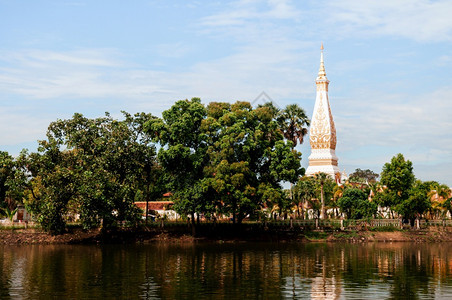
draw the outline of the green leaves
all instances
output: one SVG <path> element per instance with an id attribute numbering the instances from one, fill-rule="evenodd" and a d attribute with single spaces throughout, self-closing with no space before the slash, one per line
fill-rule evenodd
<path id="1" fill-rule="evenodd" d="M 263 196 L 270 193 L 261 191 L 263 186 L 274 195 L 282 195 L 281 181 L 295 181 L 304 170 L 300 166 L 300 153 L 292 150 L 292 142 L 286 143 L 276 120 L 276 111 L 269 106 L 261 106 L 254 110 L 249 102 L 226 103 L 212 102 L 205 108 L 197 97 L 192 99 L 177 101 L 171 108 L 164 112 L 161 120 L 152 120 L 144 125 L 147 134 L 154 136 L 162 146 L 158 156 L 163 168 L 171 176 L 170 185 L 174 194 L 175 206 L 180 213 L 203 214 L 210 213 L 213 206 L 220 213 L 231 213 L 236 221 L 240 222 L 246 215 L 254 213 L 263 203 Z M 212 203 L 221 203 L 221 205 L 212 205 Z"/>
<path id="2" fill-rule="evenodd" d="M 249 102 L 223 103 L 214 101 L 205 107 L 199 98 L 178 101 L 158 118 L 146 113 L 131 115 L 124 112 L 124 120 L 116 120 L 107 113 L 104 117 L 91 119 L 77 113 L 70 119 L 53 121 L 49 126 L 46 139 L 39 142 L 38 153 L 23 154 L 17 167 L 8 166 L 11 160 L 8 155 L 0 154 L 0 196 L 5 197 L 7 187 L 13 187 L 5 181 L 20 173 L 22 181 L 14 181 L 18 187 L 26 188 L 24 196 L 28 210 L 32 211 L 44 228 L 56 233 L 63 232 L 68 215 L 79 215 L 83 226 L 89 228 L 102 224 L 105 228 L 121 221 L 136 222 L 139 213 L 133 203 L 136 199 L 149 201 L 159 197 L 169 189 L 173 194 L 174 206 L 182 215 L 200 215 L 231 214 L 238 223 L 248 215 L 252 214 L 271 198 L 280 208 L 289 207 L 282 202 L 286 197 L 281 186 L 282 181 L 295 182 L 304 171 L 300 166 L 301 154 L 293 149 L 294 142 L 284 140 L 283 131 L 277 121 L 278 109 L 269 104 L 254 109 Z M 309 122 L 305 120 L 295 122 L 292 127 Z M 157 141 L 160 145 L 158 156 L 154 145 Z M 301 117 L 299 109 L 295 115 Z"/>
<path id="3" fill-rule="evenodd" d="M 178 101 L 169 109 L 162 113 L 163 118 L 151 120 L 144 125 L 145 132 L 159 142 L 161 146 L 158 157 L 164 172 L 168 174 L 168 185 L 171 189 L 175 200 L 175 204 L 174 208 L 183 215 L 203 212 L 208 205 L 203 197 L 208 189 L 205 187 L 204 176 L 204 169 L 208 161 L 207 154 L 207 138 L 202 129 L 202 125 L 207 115 L 205 107 L 201 103 L 199 98 L 193 98 L 190 100 L 182 100 Z"/>
<path id="4" fill-rule="evenodd" d="M 310 121 L 306 114 L 304 110 L 296 104 L 291 104 L 284 109 L 278 113 L 277 118 L 278 123 L 286 139 L 292 142 L 294 147 L 296 146 L 298 142 L 302 144 L 304 140 L 304 136 L 308 133 L 307 127 L 310 125 Z"/>
<path id="5" fill-rule="evenodd" d="M 47 134 L 48 140 L 40 142 L 39 152 L 29 156 L 27 166 L 34 177 L 31 181 L 31 187 L 28 196 L 27 207 L 38 216 L 38 220 L 45 229 L 59 234 L 65 229 L 65 213 L 79 214 L 82 224 L 85 228 L 98 227 L 102 221 L 104 227 L 112 226 L 118 221 L 126 221 L 136 223 L 140 214 L 133 203 L 137 193 L 148 195 L 151 191 L 149 186 L 154 178 L 150 174 L 157 165 L 155 147 L 150 143 L 150 139 L 143 134 L 144 123 L 153 120 L 152 115 L 138 114 L 135 118 L 125 113 L 126 120 L 121 121 L 115 120 L 108 114 L 103 118 L 89 119 L 80 114 L 74 114 L 73 119 L 61 120 L 51 123 Z"/>
<path id="6" fill-rule="evenodd" d="M 368 183 L 375 183 L 377 178 L 380 176 L 376 173 L 368 169 L 364 170 L 357 168 L 354 172 L 349 175 L 349 179 L 351 182 Z"/>
<path id="7" fill-rule="evenodd" d="M 422 182 L 419 180 L 417 180 L 409 191 L 408 198 L 398 203 L 395 207 L 395 211 L 396 211 L 403 216 L 408 219 L 413 219 L 421 215 L 431 207 L 431 203 L 429 195 L 432 190 L 432 185 L 428 182 Z"/>
<path id="8" fill-rule="evenodd" d="M 209 105 L 208 111 L 209 115 L 208 122 L 212 129 L 215 125 L 215 135 L 208 149 L 210 160 L 208 169 L 213 176 L 213 185 L 224 203 L 224 207 L 234 216 L 234 221 L 240 222 L 247 214 L 252 214 L 267 201 L 270 195 L 277 196 L 273 201 L 280 204 L 278 199 L 283 199 L 280 181 L 290 181 L 295 182 L 297 178 L 303 171 L 300 167 L 300 154 L 292 149 L 292 143 L 285 142 L 275 119 L 275 113 L 269 106 L 261 106 L 254 110 L 248 102 L 238 102 L 231 105 L 216 103 Z"/>
<path id="9" fill-rule="evenodd" d="M 378 198 L 384 205 L 391 207 L 391 209 L 403 214 L 408 211 L 403 208 L 407 205 L 402 203 L 408 200 L 412 188 L 415 181 L 415 177 L 413 171 L 412 162 L 404 158 L 402 154 L 399 153 L 391 159 L 391 162 L 384 165 L 381 175 L 381 183 L 387 187 Z"/>
<path id="10" fill-rule="evenodd" d="M 368 201 L 368 196 L 365 191 L 357 188 L 346 188 L 343 193 L 343 195 L 338 201 L 338 205 L 342 212 L 346 214 L 347 218 L 352 219 L 372 218 L 377 212 L 377 207 L 376 203 Z"/>

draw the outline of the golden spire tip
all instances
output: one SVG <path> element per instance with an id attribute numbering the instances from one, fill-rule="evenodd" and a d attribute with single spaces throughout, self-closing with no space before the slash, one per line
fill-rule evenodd
<path id="1" fill-rule="evenodd" d="M 319 49 L 324 50 L 323 41 L 321 44 L 321 48 Z"/>

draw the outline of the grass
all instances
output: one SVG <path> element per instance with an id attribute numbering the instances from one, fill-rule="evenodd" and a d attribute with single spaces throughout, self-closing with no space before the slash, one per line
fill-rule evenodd
<path id="1" fill-rule="evenodd" d="M 310 240 L 322 240 L 327 238 L 329 234 L 325 232 L 313 231 L 308 231 L 305 233 L 305 237 Z"/>
<path id="2" fill-rule="evenodd" d="M 380 226 L 378 227 L 372 227 L 368 230 L 375 232 L 387 232 L 404 231 L 398 227 L 394 226 Z"/>
<path id="3" fill-rule="evenodd" d="M 360 236 L 358 234 L 357 232 L 353 230 L 354 231 L 348 232 L 336 233 L 334 236 L 335 238 L 344 239 L 356 238 Z"/>

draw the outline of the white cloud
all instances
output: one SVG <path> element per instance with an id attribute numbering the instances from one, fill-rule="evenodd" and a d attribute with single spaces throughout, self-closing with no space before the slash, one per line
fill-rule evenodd
<path id="1" fill-rule="evenodd" d="M 78 97 L 82 98 L 107 97 L 137 97 L 166 91 L 151 81 L 162 76 L 159 72 L 146 71 L 147 82 L 137 80 L 144 76 L 138 72 L 131 71 L 122 62 L 113 57 L 112 50 L 94 49 L 89 50 L 69 52 L 41 51 L 28 50 L 23 52 L 18 51 L 13 54 L 5 52 L 1 59 L 10 67 L 0 68 L 0 92 L 5 93 L 11 93 L 24 95 L 31 99 L 68 98 Z"/>
<path id="2" fill-rule="evenodd" d="M 128 99 L 153 99 L 157 96 L 172 99 L 176 97 L 199 96 L 218 99 L 252 99 L 263 90 L 278 98 L 287 97 L 294 98 L 301 94 L 303 85 L 312 85 L 312 74 L 307 74 L 304 70 L 291 67 L 299 61 L 299 49 L 306 47 L 304 43 L 278 43 L 274 44 L 270 41 L 262 41 L 258 44 L 240 47 L 238 52 L 218 59 L 196 63 L 185 70 L 177 72 L 148 70 L 141 70 L 141 67 L 119 61 L 110 52 L 104 53 L 102 49 L 79 52 L 31 51 L 18 51 L 13 54 L 4 53 L 2 61 L 11 66 L 0 68 L 0 91 L 5 94 L 10 93 L 24 95 L 30 99 L 69 98 L 105 98 L 110 97 Z M 291 87 L 300 84 L 300 90 L 295 94 Z"/>
<path id="3" fill-rule="evenodd" d="M 10 109 L 2 108 L 0 111 L 0 145 L 12 145 L 32 141 L 43 138 L 45 135 L 46 129 L 50 121 L 41 115 L 36 115 L 31 112 L 26 112 Z"/>
<path id="4" fill-rule="evenodd" d="M 376 93 L 370 90 L 354 95 L 352 99 L 341 99 L 341 105 L 336 107 L 336 113 L 339 117 L 338 121 L 348 144 L 356 147 L 372 144 L 386 146 L 394 146 L 394 142 L 405 146 L 412 145 L 416 146 L 423 145 L 439 149 L 448 150 L 452 157 L 452 145 L 450 144 L 452 123 L 449 113 L 452 109 L 451 95 L 452 89 L 447 86 L 438 90 L 415 96 L 406 94 L 385 94 L 384 92 Z"/>
<path id="5" fill-rule="evenodd" d="M 229 9 L 223 12 L 206 17 L 201 20 L 201 25 L 203 26 L 222 27 L 241 26 L 251 20 L 257 19 L 261 20 L 282 19 L 295 19 L 300 16 L 300 12 L 290 1 L 284 0 L 252 1 L 245 0 L 241 0 L 231 4 Z"/>
<path id="6" fill-rule="evenodd" d="M 390 36 L 403 37 L 422 42 L 427 41 L 448 41 L 452 40 L 452 20 L 451 16 L 452 6 L 452 2 L 448 0 L 428 1 L 430 0 L 374 0 L 370 1 L 350 0 L 344 0 L 342 1 L 327 1 L 325 21 L 326 21 L 325 28 L 333 28 L 333 31 L 343 37 L 352 37 L 373 35 L 376 36 Z"/>
<path id="7" fill-rule="evenodd" d="M 163 61 L 158 70 L 147 67 L 146 63 L 127 61 L 133 59 L 133 55 L 125 55 L 126 50 L 104 49 L 85 49 L 72 51 L 18 50 L 0 53 L 0 91 L 3 99 L 18 98 L 24 99 L 21 105 L 27 107 L 32 103 L 73 102 L 83 99 L 88 99 L 76 107 L 77 111 L 89 110 L 88 105 L 96 106 L 99 115 L 113 107 L 130 111 L 146 111 L 157 114 L 170 107 L 176 99 L 200 97 L 205 101 L 219 101 L 253 100 L 264 90 L 280 107 L 293 99 L 315 99 L 314 81 L 318 65 L 317 41 L 321 37 L 362 39 L 362 43 L 377 37 L 402 37 L 422 42 L 451 40 L 452 21 L 448 14 L 452 9 L 452 2 L 419 0 L 409 1 L 336 1 L 312 2 L 314 9 L 308 6 L 298 9 L 295 2 L 270 0 L 244 0 L 230 3 L 220 11 L 200 19 L 196 24 L 187 24 L 187 28 L 193 29 L 197 39 L 201 33 L 203 44 L 189 45 L 176 39 L 151 47 L 155 52 L 157 62 L 161 58 L 184 58 L 184 67 L 179 68 L 173 63 L 170 71 L 164 69 Z M 385 83 L 391 87 L 399 84 L 388 79 L 388 83 L 365 81 L 380 64 L 390 65 L 399 61 L 396 53 L 365 58 L 342 55 L 342 61 L 335 61 L 336 76 L 354 78 L 365 85 L 352 82 L 337 88 L 333 77 L 332 105 L 338 132 L 338 151 L 341 168 L 371 168 L 377 172 L 396 153 L 401 152 L 414 162 L 424 178 L 433 173 L 428 167 L 437 168 L 439 161 L 452 166 L 452 122 L 449 114 L 452 109 L 450 82 L 435 83 L 435 87 L 424 86 L 418 94 L 405 89 L 397 94 L 381 88 Z M 10 144 L 39 139 L 44 133 L 49 122 L 63 115 L 41 116 L 4 109 L 0 111 L 0 139 Z M 229 48 L 216 54 L 214 58 L 193 62 L 188 54 L 217 41 L 224 43 Z M 442 66 L 450 64 L 451 58 L 449 54 L 441 55 L 434 54 L 431 63 Z M 422 66 L 423 62 L 409 61 L 406 49 L 402 55 L 406 63 Z M 342 90 L 340 102 L 334 97 L 334 89 Z M 303 164 L 307 163 L 308 149 L 303 148 Z M 438 168 L 441 178 L 446 178 L 445 168 Z M 333 63 L 327 58 L 327 73 Z M 381 70 L 376 70 L 375 75 L 385 77 Z M 417 54 L 422 50 L 412 49 Z"/>
<path id="8" fill-rule="evenodd" d="M 450 111 L 452 111 L 452 103 L 451 99 L 452 91 L 451 87 L 446 86 L 437 90 L 424 93 L 416 96 L 410 95 L 377 93 L 371 90 L 364 91 L 358 94 L 351 93 L 351 97 L 347 99 L 341 99 L 341 105 L 336 105 L 333 110 L 338 134 L 338 152 L 341 165 L 348 167 L 347 171 L 351 172 L 356 168 L 370 168 L 379 173 L 384 163 L 389 162 L 392 156 L 401 153 L 414 163 L 416 176 L 423 180 L 437 180 L 451 185 L 450 170 L 445 167 L 452 164 L 452 139 Z"/>
<path id="9" fill-rule="evenodd" d="M 117 52 L 111 49 L 85 49 L 83 50 L 79 50 L 63 52 L 36 50 L 26 50 L 15 52 L 1 52 L 1 60 L 10 63 L 14 63 L 21 65 L 25 68 L 30 67 L 35 67 L 44 66 L 49 62 L 62 65 L 63 66 L 81 66 L 104 67 L 118 67 L 122 65 L 122 62 L 113 58 L 119 56 Z"/>

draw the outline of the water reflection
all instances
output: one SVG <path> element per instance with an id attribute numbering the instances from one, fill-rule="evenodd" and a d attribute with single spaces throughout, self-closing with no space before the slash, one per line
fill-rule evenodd
<path id="1" fill-rule="evenodd" d="M 248 243 L 226 244 L 175 245 L 171 244 L 143 245 L 70 246 L 54 245 L 26 246 L 4 246 L 0 248 L 0 299 L 33 299 L 48 298 L 85 299 L 115 298 L 132 299 L 158 299 L 162 298 L 179 299 L 195 298 L 222 299 L 250 298 L 331 299 L 379 299 L 393 298 L 427 299 L 452 297 L 452 254 L 448 254 L 451 244 L 421 244 L 385 243 L 364 245 L 350 244 L 302 244 L 286 243 L 280 244 Z"/>

